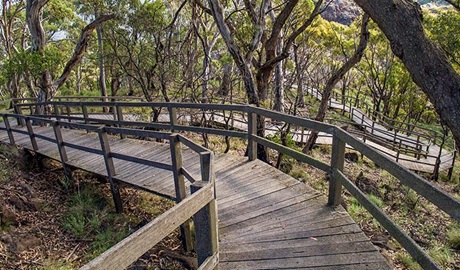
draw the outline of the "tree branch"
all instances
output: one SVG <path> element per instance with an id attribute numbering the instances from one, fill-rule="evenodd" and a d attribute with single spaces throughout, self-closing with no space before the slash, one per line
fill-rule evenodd
<path id="1" fill-rule="evenodd" d="M 67 63 L 60 77 L 52 84 L 56 85 L 56 89 L 63 85 L 68 79 L 73 68 L 80 63 L 86 52 L 91 35 L 92 32 L 96 27 L 104 22 L 115 18 L 115 14 L 110 14 L 106 15 L 102 15 L 93 21 L 84 28 L 82 29 L 80 37 L 77 42 L 75 47 L 74 52 L 71 58 Z"/>
<path id="2" fill-rule="evenodd" d="M 276 64 L 278 62 L 283 60 L 289 56 L 289 52 L 291 48 L 292 45 L 297 37 L 304 31 L 305 31 L 308 26 L 310 26 L 314 19 L 322 12 L 320 9 L 323 2 L 323 0 L 318 0 L 315 5 L 315 7 L 310 16 L 302 25 L 289 36 L 285 45 L 282 51 L 282 53 L 271 59 L 267 59 L 267 61 L 262 67 L 262 68 L 266 68 Z"/>

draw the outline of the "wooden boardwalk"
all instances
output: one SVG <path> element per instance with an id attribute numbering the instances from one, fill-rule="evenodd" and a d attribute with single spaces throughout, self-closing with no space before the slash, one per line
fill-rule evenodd
<path id="1" fill-rule="evenodd" d="M 385 259 L 373 245 L 341 206 L 334 208 L 327 206 L 325 196 L 293 178 L 258 160 L 249 162 L 247 158 L 221 154 L 216 156 L 214 163 L 218 204 L 220 245 L 220 269 L 390 269 Z M 174 199 L 175 193 L 172 172 L 121 160 L 115 158 L 115 179 L 120 182 Z M 129 139 L 120 139 L 114 136 L 109 136 L 111 151 L 117 153 L 148 159 L 155 162 L 171 164 L 169 144 Z M 91 172 L 106 176 L 104 161 L 101 155 L 88 153 L 66 146 L 69 165 Z M 102 149 L 97 134 L 67 129 L 61 129 L 65 142 L 98 150 Z M 196 153 L 183 149 L 182 156 L 184 167 L 193 174 L 199 174 L 200 168 L 199 159 Z M 59 153 L 55 142 L 36 138 L 40 154 L 54 159 L 59 160 Z M 32 150 L 29 135 L 14 133 L 16 144 Z M 34 133 L 54 139 L 52 127 L 34 127 Z M 6 131 L 0 131 L 0 141 L 9 142 Z M 26 131 L 25 127 L 13 127 Z"/>
<path id="2" fill-rule="evenodd" d="M 390 149 L 381 143 L 377 143 L 370 140 L 363 140 L 363 138 L 358 136 L 357 138 L 377 150 L 381 152 L 410 170 L 421 172 L 433 173 L 436 168 L 437 156 L 440 150 L 439 146 L 433 144 L 427 148 L 429 151 L 428 156 L 421 155 L 416 157 L 398 153 L 398 151 Z M 442 154 L 440 158 L 439 171 L 444 171 L 452 168 L 452 164 L 454 159 L 454 153 L 446 150 L 442 150 Z M 283 124 L 274 123 L 267 121 L 265 133 L 266 136 L 273 136 L 283 130 Z M 292 140 L 303 143 L 307 141 L 310 131 L 308 130 L 291 130 Z M 248 131 L 247 119 L 235 117 L 231 123 L 231 127 L 237 130 Z M 323 132 L 319 132 L 319 136 L 316 141 L 317 144 L 331 145 L 333 140 L 332 135 Z M 216 113 L 206 115 L 208 121 L 212 121 L 224 125 L 228 120 L 220 114 Z M 94 114 L 89 117 L 93 119 L 110 120 L 117 120 L 112 114 Z M 391 137 L 386 133 L 375 131 L 372 135 L 379 137 L 383 140 L 387 140 L 391 141 Z M 166 123 L 169 122 L 169 115 L 166 113 L 162 113 L 157 121 Z M 178 120 L 188 124 L 191 121 L 189 115 L 181 115 Z M 139 119 L 133 114 L 125 114 L 126 121 L 138 121 Z M 400 138 L 411 138 L 404 135 L 397 134 L 397 136 L 403 136 Z M 84 117 L 75 113 L 74 117 Z M 355 109 L 355 114 L 360 110 Z M 347 148 L 353 149 L 348 144 Z M 423 144 L 428 142 L 420 141 Z M 343 108 L 338 106 L 337 108 Z M 79 121 L 82 123 L 85 121 Z"/>

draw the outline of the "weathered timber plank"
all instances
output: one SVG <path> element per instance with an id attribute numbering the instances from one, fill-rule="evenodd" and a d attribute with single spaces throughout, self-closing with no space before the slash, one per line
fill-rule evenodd
<path id="1" fill-rule="evenodd" d="M 328 266 L 348 264 L 368 264 L 372 265 L 373 262 L 382 262 L 382 255 L 376 251 L 367 252 L 344 254 L 325 255 L 295 258 L 290 258 L 289 260 L 283 259 L 272 259 L 268 258 L 263 260 L 251 261 L 240 261 L 232 263 L 232 262 L 221 261 L 220 266 L 221 268 L 232 269 L 278 269 L 283 268 L 288 269 L 292 269 L 300 267 L 313 267 Z"/>
<path id="2" fill-rule="evenodd" d="M 234 234 L 238 236 L 245 234 L 251 234 L 257 231 L 268 230 L 273 228 L 274 229 L 281 227 L 291 226 L 295 226 L 300 223 L 306 226 L 317 223 L 337 218 L 337 216 L 324 207 L 318 207 L 317 205 L 305 204 L 296 211 L 291 211 L 292 207 L 286 208 L 279 211 L 276 211 L 260 217 L 256 220 L 239 223 L 243 226 L 233 226 L 229 229 L 222 229 L 221 231 L 223 235 L 229 235 Z M 343 218 L 340 215 L 339 218 Z"/>
<path id="3" fill-rule="evenodd" d="M 302 196 L 296 196 L 296 197 L 288 199 L 284 201 L 280 202 L 275 202 L 273 206 L 260 209 L 254 211 L 249 213 L 246 213 L 242 215 L 229 215 L 224 218 L 231 218 L 228 223 L 222 224 L 222 228 L 223 228 L 242 222 L 250 219 L 254 219 L 262 215 L 267 214 L 271 212 L 276 211 L 283 208 L 306 201 L 308 199 Z"/>
<path id="4" fill-rule="evenodd" d="M 316 209 L 320 212 L 325 211 L 331 211 L 326 207 L 319 207 L 316 205 L 311 203 L 311 200 L 306 200 L 304 202 L 292 205 L 287 206 L 265 214 L 253 219 L 249 219 L 236 223 L 226 226 L 229 221 L 223 220 L 222 221 L 221 231 L 231 231 L 241 229 L 247 227 L 253 226 L 260 223 L 267 222 L 267 224 L 272 224 L 277 222 L 277 219 L 286 215 L 292 215 L 292 213 L 296 213 L 300 211 L 305 211 L 309 212 L 312 209 Z"/>
<path id="5" fill-rule="evenodd" d="M 312 231 L 327 228 L 334 228 L 340 226 L 355 224 L 353 223 L 355 222 L 346 218 L 342 218 L 334 216 L 327 216 L 321 217 L 316 215 L 314 218 L 309 220 L 305 219 L 300 223 L 294 224 L 287 222 L 281 223 L 283 222 L 275 223 L 262 227 L 250 227 L 250 229 L 244 232 L 240 231 L 232 231 L 229 233 L 223 233 L 221 237 L 230 238 L 235 241 L 238 239 L 258 239 L 261 237 L 268 235 L 283 235 L 294 232 L 301 231 L 305 232 L 308 231 Z"/>
<path id="6" fill-rule="evenodd" d="M 221 261 L 230 261 L 234 262 L 252 260 L 262 260 L 267 258 L 278 259 L 284 259 L 297 257 L 318 256 L 326 254 L 332 255 L 335 254 L 342 254 L 364 252 L 369 251 L 369 241 L 362 241 L 360 242 L 355 242 L 351 245 L 348 243 L 342 243 L 332 244 L 328 243 L 309 246 L 292 247 L 258 250 L 250 252 L 221 252 L 220 257 Z"/>
<path id="7" fill-rule="evenodd" d="M 329 244 L 348 243 L 351 245 L 356 242 L 370 241 L 363 233 L 349 233 L 347 234 L 335 235 L 331 235 L 323 236 L 315 238 L 293 239 L 268 242 L 263 244 L 259 243 L 247 243 L 243 245 L 239 242 L 229 242 L 223 239 L 220 244 L 220 247 L 223 253 L 228 252 L 251 252 L 259 250 L 271 249 L 280 248 L 289 248 L 309 246 L 313 246 L 321 244 Z"/>
<path id="8" fill-rule="evenodd" d="M 355 224 L 346 222 L 345 224 L 332 227 L 321 228 L 308 230 L 285 229 L 281 234 L 270 232 L 264 233 L 260 233 L 257 238 L 239 237 L 232 237 L 231 241 L 237 242 L 241 244 L 250 243 L 260 243 L 260 244 L 284 240 L 292 240 L 310 238 L 315 238 L 323 236 L 330 236 L 346 234 L 353 233 L 353 234 L 361 232 L 360 228 Z M 230 240 L 227 238 L 228 242 Z"/>
<path id="9" fill-rule="evenodd" d="M 237 183 L 240 182 L 236 180 L 227 186 L 219 185 L 217 186 L 221 189 L 225 189 L 227 191 L 225 193 L 218 197 L 220 203 L 224 204 L 230 201 L 238 199 L 243 198 L 252 194 L 260 194 L 267 190 L 281 190 L 287 187 L 275 181 L 273 181 L 269 173 L 261 171 L 257 175 L 259 176 L 256 178 L 252 178 L 256 173 L 245 172 L 242 174 L 235 176 L 238 179 L 245 179 L 244 183 Z M 251 177 L 249 180 L 248 177 Z"/>
<path id="10" fill-rule="evenodd" d="M 236 214 L 240 214 L 252 212 L 264 208 L 273 206 L 275 202 L 282 202 L 290 199 L 296 196 L 301 196 L 307 200 L 312 199 L 319 195 L 313 194 L 314 195 L 297 194 L 290 192 L 289 187 L 283 188 L 271 188 L 265 189 L 265 188 L 260 191 L 247 195 L 255 197 L 250 200 L 243 197 L 242 200 L 237 203 L 235 201 L 234 206 L 236 207 L 230 207 L 222 208 L 222 216 Z M 265 190 L 267 192 L 264 194 Z"/>

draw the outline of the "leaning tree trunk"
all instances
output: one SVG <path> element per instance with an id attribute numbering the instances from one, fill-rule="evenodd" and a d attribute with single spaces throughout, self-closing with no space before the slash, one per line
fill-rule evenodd
<path id="1" fill-rule="evenodd" d="M 368 42 L 369 36 L 368 26 L 369 18 L 366 12 L 363 16 L 362 21 L 360 36 L 360 40 L 358 45 L 353 55 L 335 72 L 332 75 L 328 80 L 322 94 L 321 102 L 319 107 L 318 112 L 315 118 L 316 121 L 324 121 L 327 112 L 328 104 L 333 88 L 343 77 L 348 71 L 360 61 L 363 55 Z M 306 144 L 303 149 L 303 153 L 309 153 L 312 149 L 318 137 L 318 132 L 312 130 Z"/>
<path id="2" fill-rule="evenodd" d="M 460 76 L 454 69 L 443 52 L 428 38 L 424 31 L 422 21 L 422 14 L 420 8 L 417 3 L 406 0 L 354 0 L 378 25 L 390 42 L 392 51 L 405 65 L 415 83 L 426 93 L 443 122 L 450 128 L 458 145 L 460 145 L 460 127 L 459 123 L 460 115 Z"/>
<path id="3" fill-rule="evenodd" d="M 39 90 L 37 96 L 39 102 L 43 102 L 51 100 L 55 96 L 57 89 L 63 85 L 69 78 L 72 70 L 80 63 L 83 57 L 86 52 L 92 31 L 98 26 L 104 22 L 113 18 L 114 18 L 114 15 L 102 15 L 86 26 L 81 32 L 80 38 L 78 40 L 73 54 L 71 58 L 67 63 L 60 77 L 56 80 L 53 79 L 49 70 L 43 70 L 39 85 Z M 26 20 L 31 36 L 32 45 L 31 48 L 31 53 L 38 53 L 43 57 L 46 44 L 45 34 L 42 24 L 42 18 L 43 8 L 49 0 L 27 0 L 26 13 Z M 47 112 L 46 108 L 42 107 L 38 109 L 38 114 L 42 114 Z"/>

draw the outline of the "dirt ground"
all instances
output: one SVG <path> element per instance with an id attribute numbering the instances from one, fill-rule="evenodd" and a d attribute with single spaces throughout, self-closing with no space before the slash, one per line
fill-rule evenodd
<path id="1" fill-rule="evenodd" d="M 1 226 L 0 235 L 0 269 L 76 269 L 90 260 L 87 255 L 95 239 L 89 238 L 77 238 L 64 227 L 63 220 L 69 206 L 69 195 L 84 184 L 98 186 L 108 193 L 103 195 L 111 198 L 107 184 L 94 176 L 81 172 L 73 172 L 75 183 L 70 186 L 65 180 L 60 164 L 49 160 L 40 160 L 21 150 L 4 145 L 0 145 L 0 222 Z M 183 254 L 177 230 L 154 247 L 130 267 L 130 269 L 193 269 L 195 260 L 192 254 Z M 147 198 L 145 193 L 124 186 L 121 190 L 125 211 L 123 221 L 115 226 L 133 232 L 172 206 L 172 203 L 152 195 L 149 200 L 155 207 L 155 211 L 145 211 L 138 206 L 141 200 Z M 108 211 L 115 211 L 111 205 Z"/>

